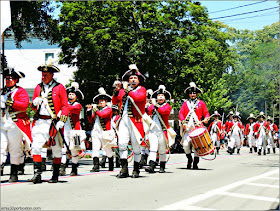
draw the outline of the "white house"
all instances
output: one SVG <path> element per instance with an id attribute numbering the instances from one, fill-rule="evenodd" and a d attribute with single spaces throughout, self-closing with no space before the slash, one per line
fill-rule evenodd
<path id="1" fill-rule="evenodd" d="M 20 79 L 19 86 L 21 86 L 27 90 L 31 99 L 35 88 L 37 84 L 41 82 L 41 72 L 37 70 L 37 67 L 45 63 L 49 56 L 53 57 L 55 61 L 54 65 L 60 69 L 60 72 L 54 74 L 54 78 L 59 82 L 63 84 L 64 86 L 70 82 L 70 79 L 73 79 L 74 75 L 73 72 L 78 69 L 75 67 L 68 67 L 68 65 L 62 65 L 58 64 L 58 55 L 61 50 L 57 45 L 49 45 L 46 40 L 32 39 L 31 38 L 32 42 L 28 42 L 24 41 L 21 43 L 23 48 L 17 49 L 13 38 L 9 38 L 4 40 L 4 52 L 9 67 L 13 67 L 17 70 L 23 72 L 26 78 Z M 1 87 L 3 87 L 2 82 L 1 78 Z"/>

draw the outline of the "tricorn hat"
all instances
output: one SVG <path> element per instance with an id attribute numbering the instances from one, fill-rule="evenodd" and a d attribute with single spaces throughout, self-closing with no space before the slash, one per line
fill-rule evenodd
<path id="1" fill-rule="evenodd" d="M 130 65 L 129 66 L 129 70 L 125 72 L 123 76 L 122 75 L 122 80 L 124 81 L 128 81 L 128 80 L 131 75 L 135 75 L 138 76 L 139 79 L 142 78 L 144 82 L 146 79 L 139 71 L 136 65 L 137 64 L 132 64 Z"/>
<path id="2" fill-rule="evenodd" d="M 237 113 L 233 114 L 233 118 L 234 118 L 238 117 L 236 118 L 241 119 L 240 114 L 239 112 L 235 112 Z"/>
<path id="3" fill-rule="evenodd" d="M 23 72 L 17 71 L 13 68 L 4 68 L 4 72 L 3 73 L 4 77 L 9 76 L 10 76 L 16 79 L 24 78 L 25 76 L 25 74 Z"/>
<path id="4" fill-rule="evenodd" d="M 186 94 L 190 92 L 194 91 L 198 93 L 203 93 L 201 89 L 197 87 L 195 83 L 194 82 L 190 82 L 189 85 L 189 87 L 184 90 L 186 91 L 184 91 Z"/>
<path id="5" fill-rule="evenodd" d="M 98 104 L 100 99 L 103 99 L 109 102 L 111 101 L 111 95 L 110 97 L 107 93 L 106 95 L 106 92 L 103 87 L 100 87 L 98 90 L 99 94 L 94 97 L 93 100 L 94 103 Z"/>
<path id="6" fill-rule="evenodd" d="M 54 72 L 52 73 L 56 72 L 60 72 L 59 68 L 57 68 L 57 67 L 53 65 L 54 61 L 52 57 L 50 56 L 46 62 L 46 65 L 41 65 L 37 68 L 39 71 L 46 72 Z"/>
<path id="7" fill-rule="evenodd" d="M 158 93 L 159 94 L 163 94 L 165 95 L 165 99 L 167 100 L 171 99 L 171 95 L 170 92 L 167 91 L 165 86 L 163 85 L 159 85 L 158 91 L 157 89 L 154 93 L 153 93 L 151 97 L 153 98 L 157 98 Z"/>
<path id="8" fill-rule="evenodd" d="M 83 100 L 84 99 L 84 95 L 83 94 L 79 88 L 79 84 L 76 82 L 72 82 L 70 88 L 69 86 L 66 90 L 68 95 L 70 92 L 71 94 L 71 92 L 76 94 L 76 95 L 79 100 Z"/>
<path id="9" fill-rule="evenodd" d="M 230 111 L 228 115 L 226 116 L 228 119 L 229 116 L 233 116 L 234 112 L 233 114 L 233 111 Z"/>
<path id="10" fill-rule="evenodd" d="M 255 119 L 253 120 L 257 119 L 253 116 L 255 115 L 251 113 L 249 117 L 248 116 L 247 120 L 251 119 Z"/>
<path id="11" fill-rule="evenodd" d="M 113 105 L 111 106 L 112 110 L 117 110 L 118 112 L 119 108 L 118 105 Z"/>
<path id="12" fill-rule="evenodd" d="M 266 121 L 270 121 L 268 120 L 272 121 L 272 118 L 269 116 L 268 115 Z"/>
<path id="13" fill-rule="evenodd" d="M 221 115 L 217 112 L 219 111 L 214 111 L 214 113 L 210 116 L 212 117 L 216 116 L 220 116 Z"/>
<path id="14" fill-rule="evenodd" d="M 260 114 L 255 118 L 261 118 L 259 117 L 265 118 L 264 112 L 260 112 Z"/>

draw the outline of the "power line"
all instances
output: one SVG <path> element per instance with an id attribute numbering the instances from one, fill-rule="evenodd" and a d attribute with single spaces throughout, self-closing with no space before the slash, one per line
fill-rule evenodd
<path id="1" fill-rule="evenodd" d="M 221 19 L 231 17 L 242 15 L 254 13 L 264 11 L 274 9 L 279 7 L 273 7 L 271 8 L 264 9 L 262 10 L 258 10 L 250 12 L 242 13 L 233 15 L 220 17 L 216 18 L 212 18 L 212 20 L 219 19 Z"/>
<path id="2" fill-rule="evenodd" d="M 236 7 L 226 9 L 212 12 L 208 13 L 211 14 L 219 12 L 226 11 L 239 8 L 252 5 L 266 2 L 267 1 L 269 0 L 265 0 L 263 1 L 257 2 L 249 4 Z"/>

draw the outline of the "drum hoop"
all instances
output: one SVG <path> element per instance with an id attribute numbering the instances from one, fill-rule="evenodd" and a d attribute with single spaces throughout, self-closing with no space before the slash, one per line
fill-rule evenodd
<path id="1" fill-rule="evenodd" d="M 205 130 L 207 131 L 207 128 L 204 126 L 196 128 L 195 128 L 189 132 L 189 137 L 197 137 L 203 135 Z M 193 136 L 192 135 L 191 133 L 195 131 L 196 130 L 201 129 L 199 128 L 203 128 L 204 129 L 203 133 Z"/>

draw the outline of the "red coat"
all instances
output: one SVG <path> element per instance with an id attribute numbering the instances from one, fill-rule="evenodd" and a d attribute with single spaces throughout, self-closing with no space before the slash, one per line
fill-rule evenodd
<path id="1" fill-rule="evenodd" d="M 271 128 L 272 132 L 278 132 L 278 128 L 276 124 L 272 124 L 272 128 L 270 124 L 270 130 Z"/>
<path id="2" fill-rule="evenodd" d="M 229 126 L 233 120 L 228 120 L 223 127 L 223 130 L 227 131 L 229 127 Z"/>
<path id="3" fill-rule="evenodd" d="M 222 124 L 221 120 L 218 120 L 218 122 L 216 124 L 218 128 L 217 134 L 218 138 L 219 140 L 220 138 L 222 126 Z M 212 128 L 213 127 L 215 122 L 213 122 L 215 121 L 211 122 L 208 128 L 208 132 L 210 132 Z"/>
<path id="4" fill-rule="evenodd" d="M 168 122 L 171 110 L 172 110 L 172 108 L 168 103 L 164 103 L 166 104 L 161 105 L 157 110 L 161 116 L 165 124 L 167 129 L 169 128 L 169 122 Z M 148 107 L 147 112 L 148 115 L 152 115 L 153 112 L 155 108 L 155 106 L 153 104 Z"/>
<path id="5" fill-rule="evenodd" d="M 249 135 L 250 131 L 250 124 L 249 122 L 248 124 L 247 122 L 245 130 L 245 135 Z M 251 123 L 252 125 L 253 124 L 255 123 Z"/>
<path id="6" fill-rule="evenodd" d="M 19 111 L 23 111 L 20 113 L 16 114 L 16 116 L 17 120 L 15 122 L 18 127 L 27 135 L 31 142 L 32 140 L 31 135 L 30 124 L 30 120 L 27 114 L 26 115 L 26 111 L 29 105 L 29 97 L 27 92 L 24 88 L 20 87 L 19 86 L 15 94 L 12 98 L 14 101 L 13 105 L 12 106 L 12 113 Z M 12 94 L 14 91 L 11 93 Z"/>
<path id="7" fill-rule="evenodd" d="M 104 123 L 105 123 L 106 130 L 110 130 L 111 128 L 111 120 L 113 112 L 111 108 L 107 106 L 102 109 L 103 110 L 98 110 L 98 111 L 92 114 L 92 116 L 88 116 L 88 119 L 90 123 L 93 123 L 94 121 L 95 115 L 99 116 L 100 119 L 104 119 Z"/>
<path id="8" fill-rule="evenodd" d="M 75 102 L 73 105 L 69 104 L 68 103 L 68 108 L 71 119 L 72 118 L 75 130 L 81 130 L 80 119 L 80 114 L 82 107 L 83 106 L 79 103 Z"/>
<path id="9" fill-rule="evenodd" d="M 260 130 L 259 130 L 261 126 L 260 122 L 259 121 L 255 123 L 257 124 L 254 125 L 254 134 L 258 136 L 256 137 L 259 138 Z M 266 129 L 266 126 L 269 131 L 270 128 L 269 123 L 268 125 L 266 121 L 264 121 L 263 125 Z"/>
<path id="10" fill-rule="evenodd" d="M 61 119 L 65 119 L 64 123 L 66 120 L 69 113 L 68 106 L 68 100 L 67 93 L 64 86 L 62 84 L 58 83 L 59 84 L 55 86 L 52 91 L 52 98 L 56 115 L 57 115 L 60 110 L 62 111 L 60 118 Z M 38 84 L 35 89 L 34 92 L 32 101 L 33 100 L 36 99 L 35 98 L 40 96 L 41 88 L 40 84 Z M 36 106 L 35 108 L 33 107 L 34 110 L 36 110 Z"/>
<path id="11" fill-rule="evenodd" d="M 230 121 L 232 122 L 229 122 L 229 124 L 227 128 L 227 132 L 233 131 L 232 130 L 232 128 L 234 124 L 234 121 Z M 238 122 L 238 127 L 240 128 L 241 132 L 244 128 L 243 124 L 240 122 Z"/>
<path id="12" fill-rule="evenodd" d="M 204 117 L 205 118 L 210 117 L 210 115 L 208 111 L 207 107 L 204 101 L 200 100 L 199 100 L 198 104 L 195 110 L 195 112 L 197 116 L 199 121 Z M 179 117 L 180 121 L 181 121 L 185 120 L 189 112 L 189 109 L 186 101 L 185 101 L 182 106 L 179 113 Z"/>

